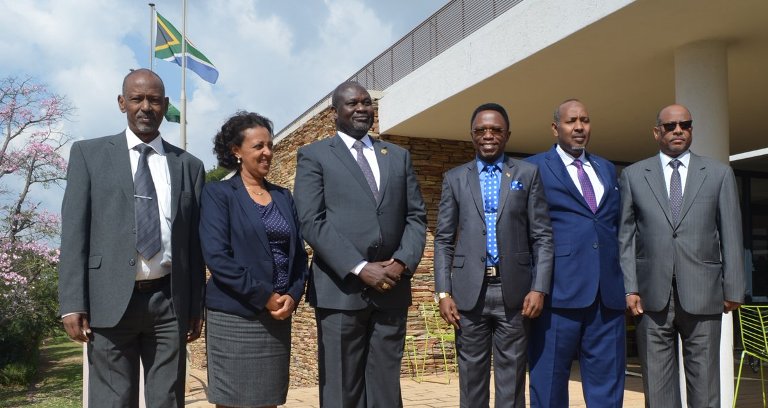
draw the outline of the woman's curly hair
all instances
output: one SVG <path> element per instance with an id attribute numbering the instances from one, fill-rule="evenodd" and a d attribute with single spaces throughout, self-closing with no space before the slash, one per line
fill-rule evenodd
<path id="1" fill-rule="evenodd" d="M 214 144 L 213 151 L 217 158 L 219 166 L 230 170 L 234 170 L 239 168 L 236 158 L 232 152 L 233 146 L 241 146 L 244 137 L 243 132 L 247 129 L 258 127 L 263 127 L 267 129 L 271 138 L 273 135 L 273 124 L 269 119 L 256 113 L 241 110 L 237 112 L 224 123 L 219 131 L 214 138 Z"/>

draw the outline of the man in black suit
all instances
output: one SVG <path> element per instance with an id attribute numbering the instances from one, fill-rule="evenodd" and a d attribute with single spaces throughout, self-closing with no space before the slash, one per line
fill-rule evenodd
<path id="1" fill-rule="evenodd" d="M 139 362 L 143 363 L 145 380 L 145 400 L 148 407 L 180 407 L 184 406 L 185 344 L 199 337 L 202 324 L 203 287 L 205 278 L 198 236 L 199 201 L 204 179 L 204 169 L 201 161 L 184 151 L 163 141 L 158 130 L 168 105 L 163 83 L 155 73 L 145 69 L 130 72 L 124 79 L 122 93 L 118 98 L 119 108 L 127 115 L 128 128 L 119 134 L 74 143 L 71 149 L 66 188 L 62 206 L 61 254 L 59 268 L 59 303 L 65 329 L 72 340 L 86 342 L 89 364 L 89 406 L 135 407 L 139 405 Z"/>
<path id="2" fill-rule="evenodd" d="M 493 102 L 478 107 L 472 114 L 470 133 L 476 154 L 475 159 L 446 172 L 443 182 L 435 239 L 435 291 L 442 318 L 455 327 L 458 356 L 461 407 L 488 407 L 491 357 L 493 353 L 496 407 L 525 407 L 525 375 L 530 319 L 538 317 L 543 307 L 545 294 L 549 293 L 553 261 L 552 234 L 548 209 L 538 168 L 532 164 L 504 156 L 504 149 L 510 135 L 508 115 L 503 107 Z"/>
<path id="3" fill-rule="evenodd" d="M 337 130 L 337 135 L 300 148 L 298 152 L 294 195 L 304 238 L 314 250 L 307 297 L 311 305 L 316 308 L 321 407 L 402 407 L 399 379 L 408 307 L 411 303 L 410 280 L 421 258 L 425 246 L 426 228 L 425 207 L 408 152 L 399 146 L 369 137 L 367 133 L 374 121 L 373 102 L 368 92 L 357 82 L 344 82 L 333 91 L 332 104 Z"/>

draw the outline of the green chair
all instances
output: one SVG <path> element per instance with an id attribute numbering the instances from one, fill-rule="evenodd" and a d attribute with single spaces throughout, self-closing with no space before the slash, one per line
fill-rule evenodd
<path id="1" fill-rule="evenodd" d="M 404 349 L 408 373 L 417 382 L 421 382 L 423 378 L 423 365 L 421 371 L 418 364 L 419 358 L 416 342 L 421 340 L 414 335 L 405 335 L 405 345 Z"/>
<path id="2" fill-rule="evenodd" d="M 744 361 L 746 356 L 750 356 L 758 360 L 760 368 L 762 391 L 763 407 L 766 407 L 766 396 L 762 365 L 762 361 L 768 361 L 768 336 L 766 332 L 766 325 L 768 322 L 768 306 L 741 306 L 738 310 L 739 315 L 740 329 L 743 348 L 741 355 L 737 380 L 733 402 L 733 407 L 736 406 Z"/>
<path id="3" fill-rule="evenodd" d="M 443 368 L 447 377 L 452 367 L 454 372 L 457 372 L 456 354 L 455 345 L 455 329 L 443 320 L 436 305 L 431 302 L 425 302 L 420 305 L 420 312 L 424 320 L 425 330 L 425 349 L 422 372 L 426 369 L 426 360 L 428 355 L 434 355 L 434 348 L 439 347 L 443 358 Z M 450 361 L 448 351 L 449 347 L 452 351 Z M 432 349 L 430 351 L 430 342 Z M 437 366 L 435 370 L 437 373 Z"/>

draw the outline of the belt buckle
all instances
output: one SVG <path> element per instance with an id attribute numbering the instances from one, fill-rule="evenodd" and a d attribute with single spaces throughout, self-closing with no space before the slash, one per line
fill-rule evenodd
<path id="1" fill-rule="evenodd" d="M 493 277 L 497 276 L 496 271 L 496 267 L 494 266 L 486 266 L 485 269 L 485 276 L 488 277 Z"/>

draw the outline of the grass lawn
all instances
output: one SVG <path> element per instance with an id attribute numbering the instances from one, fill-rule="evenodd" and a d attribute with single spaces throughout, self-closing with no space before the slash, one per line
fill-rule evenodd
<path id="1" fill-rule="evenodd" d="M 41 351 L 39 372 L 35 383 L 28 387 L 0 388 L 0 405 L 5 407 L 62 408 L 74 408 L 81 407 L 82 379 L 82 346 L 70 340 L 63 334 L 54 338 L 48 339 L 44 342 Z"/>

